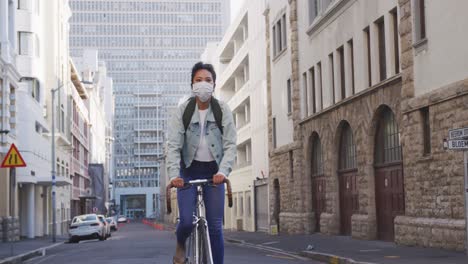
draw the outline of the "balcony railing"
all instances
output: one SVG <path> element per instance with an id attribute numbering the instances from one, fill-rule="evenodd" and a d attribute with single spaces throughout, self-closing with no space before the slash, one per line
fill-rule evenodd
<path id="1" fill-rule="evenodd" d="M 163 143 L 163 138 L 159 137 L 152 137 L 144 138 L 140 137 L 140 138 L 135 139 L 135 143 Z"/>
<path id="2" fill-rule="evenodd" d="M 139 149 L 141 150 L 136 149 L 134 152 L 135 155 L 163 155 L 163 153 L 164 152 L 160 151 L 153 149 Z"/>
<path id="3" fill-rule="evenodd" d="M 135 167 L 139 167 L 142 168 L 140 167 L 149 168 L 156 168 L 160 167 L 160 165 L 159 161 L 144 161 L 140 162 L 136 162 L 134 163 Z"/>
<path id="4" fill-rule="evenodd" d="M 139 126 L 134 126 L 134 130 L 139 131 L 161 131 L 163 130 L 162 126 L 146 125 L 141 125 L 138 127 Z"/>

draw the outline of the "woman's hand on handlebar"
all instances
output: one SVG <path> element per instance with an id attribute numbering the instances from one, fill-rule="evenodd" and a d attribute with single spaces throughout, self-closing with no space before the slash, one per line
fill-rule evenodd
<path id="1" fill-rule="evenodd" d="M 213 184 L 217 185 L 225 183 L 224 182 L 226 177 L 223 174 L 219 173 L 213 176 Z"/>
<path id="2" fill-rule="evenodd" d="M 172 186 L 176 188 L 183 188 L 185 183 L 184 184 L 184 180 L 180 177 L 178 177 L 171 180 L 171 182 Z"/>

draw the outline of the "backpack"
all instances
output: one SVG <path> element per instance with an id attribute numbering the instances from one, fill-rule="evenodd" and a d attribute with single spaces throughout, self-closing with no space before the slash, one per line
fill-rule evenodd
<path id="1" fill-rule="evenodd" d="M 189 102 L 185 109 L 182 117 L 185 131 L 187 130 L 190 123 L 196 107 L 196 101 L 195 97 L 192 97 L 187 100 Z M 223 114 L 219 102 L 216 98 L 212 97 L 210 103 L 213 114 L 217 125 L 222 135 L 223 133 L 223 128 L 222 124 Z"/>

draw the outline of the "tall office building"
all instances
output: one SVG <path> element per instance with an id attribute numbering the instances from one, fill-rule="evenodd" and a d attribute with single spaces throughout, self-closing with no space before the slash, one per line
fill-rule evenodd
<path id="1" fill-rule="evenodd" d="M 150 216 L 157 212 L 160 204 L 159 193 L 160 162 L 163 155 L 164 135 L 168 113 L 167 109 L 175 106 L 181 97 L 190 92 L 190 69 L 199 58 L 208 42 L 217 42 L 221 39 L 230 20 L 230 0 L 170 0 L 126 0 L 110 1 L 88 0 L 71 0 L 70 4 L 73 14 L 71 19 L 70 40 L 71 56 L 80 58 L 84 49 L 93 48 L 99 50 L 99 59 L 107 63 L 109 76 L 113 78 L 115 98 L 114 147 L 115 171 L 114 175 L 115 199 L 121 212 L 131 218 L 138 216 Z"/>

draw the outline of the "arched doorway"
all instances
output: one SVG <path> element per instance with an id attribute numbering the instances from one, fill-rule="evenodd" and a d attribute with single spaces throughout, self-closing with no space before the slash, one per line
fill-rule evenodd
<path id="1" fill-rule="evenodd" d="M 401 215 L 405 212 L 404 189 L 404 184 L 400 136 L 397 124 L 393 112 L 387 107 L 383 107 L 379 116 L 375 140 L 375 193 L 376 203 L 377 225 L 377 236 L 379 240 L 394 241 L 394 220 L 397 215 Z"/>
<path id="2" fill-rule="evenodd" d="M 325 179 L 323 165 L 322 150 L 320 138 L 316 133 L 312 137 L 312 167 L 311 165 L 312 173 L 311 172 L 312 180 L 312 204 L 314 212 L 315 218 L 315 226 L 314 228 L 316 232 L 320 232 L 320 217 L 321 213 L 325 211 L 326 194 L 325 189 Z"/>
<path id="3" fill-rule="evenodd" d="M 356 148 L 354 142 L 352 130 L 350 126 L 347 122 L 342 123 L 339 150 L 339 164 L 338 169 L 339 185 L 340 207 L 340 214 L 341 234 L 346 235 L 351 235 L 352 227 L 352 214 L 358 210 L 358 201 L 357 178 Z"/>

